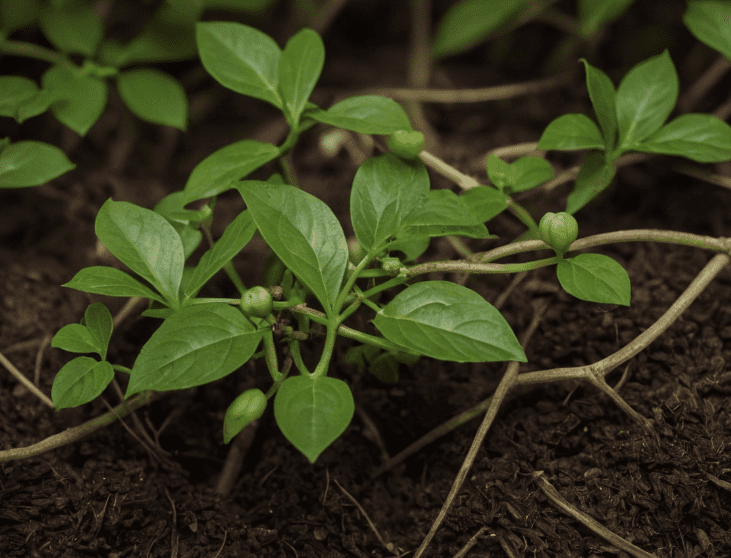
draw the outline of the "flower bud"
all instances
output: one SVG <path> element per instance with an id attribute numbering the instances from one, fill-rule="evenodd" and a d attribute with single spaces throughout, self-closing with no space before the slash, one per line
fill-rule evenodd
<path id="1" fill-rule="evenodd" d="M 567 251 L 578 236 L 578 224 L 575 218 L 570 214 L 565 212 L 555 213 L 549 212 L 544 215 L 539 224 L 539 232 L 541 240 L 551 247 L 561 256 Z"/>
<path id="2" fill-rule="evenodd" d="M 391 134 L 388 144 L 389 150 L 399 156 L 405 159 L 415 159 L 423 149 L 425 144 L 425 139 L 423 133 L 411 130 L 400 130 Z"/>
<path id="3" fill-rule="evenodd" d="M 245 391 L 238 396 L 231 404 L 227 410 L 225 415 L 223 428 L 224 438 L 224 443 L 228 444 L 232 438 L 238 434 L 245 427 L 255 420 L 261 417 L 267 405 L 267 400 L 265 394 L 259 389 L 254 388 Z"/>

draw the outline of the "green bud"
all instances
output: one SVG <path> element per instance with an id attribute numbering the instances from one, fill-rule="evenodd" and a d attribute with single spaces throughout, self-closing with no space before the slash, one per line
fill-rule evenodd
<path id="1" fill-rule="evenodd" d="M 425 144 L 425 139 L 423 133 L 412 130 L 400 130 L 391 134 L 388 144 L 389 150 L 400 157 L 411 160 L 417 158 L 419 154 L 423 149 Z"/>
<path id="2" fill-rule="evenodd" d="M 549 212 L 544 215 L 539 224 L 539 229 L 540 239 L 551 247 L 561 256 L 568 250 L 573 242 L 577 239 L 578 233 L 578 224 L 575 218 L 570 214 L 565 212 L 555 213 Z"/>
<path id="3" fill-rule="evenodd" d="M 261 318 L 266 318 L 272 313 L 273 307 L 273 300 L 269 290 L 261 286 L 255 286 L 245 292 L 241 297 L 240 308 L 246 315 Z"/>
<path id="4" fill-rule="evenodd" d="M 238 434 L 245 427 L 255 420 L 261 417 L 267 405 L 267 400 L 265 394 L 259 389 L 254 388 L 245 391 L 236 398 L 227 409 L 224 420 L 223 431 L 224 443 L 228 444 L 232 438 Z"/>
<path id="5" fill-rule="evenodd" d="M 385 257 L 380 260 L 382 269 L 390 275 L 394 277 L 398 275 L 400 271 L 403 266 L 401 262 L 398 258 L 392 257 Z"/>

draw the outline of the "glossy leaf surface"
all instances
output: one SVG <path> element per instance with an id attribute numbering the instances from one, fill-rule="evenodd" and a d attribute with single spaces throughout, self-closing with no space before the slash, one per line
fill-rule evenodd
<path id="1" fill-rule="evenodd" d="M 279 258 L 292 272 L 319 300 L 327 314 L 331 313 L 333 304 L 339 292 L 348 260 L 347 242 L 341 226 L 331 209 L 322 201 L 299 189 L 289 185 L 278 185 L 255 181 L 243 181 L 237 188 L 243 197 L 262 236 Z"/>
<path id="2" fill-rule="evenodd" d="M 457 362 L 487 362 L 513 360 L 525 362 L 526 357 L 514 333 L 499 311 L 474 291 L 451 282 L 439 281 L 429 281 L 412 285 L 398 295 L 376 315 L 374 324 L 387 339 L 407 350 L 442 360 Z"/>
<path id="3" fill-rule="evenodd" d="M 313 379 L 308 376 L 294 376 L 286 379 L 277 392 L 274 404 L 274 412 L 277 423 L 284 436 L 313 464 L 323 451 L 343 433 L 351 421 L 355 407 L 351 391 L 347 384 L 339 379 L 323 376 Z"/>
<path id="4" fill-rule="evenodd" d="M 575 257 L 563 259 L 557 266 L 557 275 L 560 283 L 566 292 L 582 300 L 598 303 L 605 303 L 629 306 L 631 295 L 631 283 L 628 275 L 621 265 L 611 258 L 601 254 L 581 254 Z"/>
<path id="5" fill-rule="evenodd" d="M 147 390 L 165 391 L 183 389 L 208 383 L 226 376 L 248 361 L 260 343 L 261 333 L 234 307 L 220 303 L 213 303 L 190 306 L 168 317 L 143 347 L 132 368 L 130 380 L 125 397 Z"/>

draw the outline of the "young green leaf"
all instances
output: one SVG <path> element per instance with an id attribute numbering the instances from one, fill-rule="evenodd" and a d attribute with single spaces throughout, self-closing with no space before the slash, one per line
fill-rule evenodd
<path id="1" fill-rule="evenodd" d="M 88 306 L 85 312 L 84 321 L 84 326 L 90 331 L 96 342 L 97 347 L 101 349 L 100 356 L 102 360 L 106 360 L 106 352 L 111 337 L 113 326 L 113 318 L 107 306 L 99 301 Z"/>
<path id="2" fill-rule="evenodd" d="M 156 69 L 148 68 L 143 68 L 121 72 L 117 78 L 117 86 L 120 96 L 127 107 L 142 120 L 156 124 L 174 127 L 184 131 L 187 127 L 188 109 L 187 97 L 181 84 L 173 77 L 166 73 Z"/>
<path id="3" fill-rule="evenodd" d="M 492 31 L 502 26 L 523 10 L 527 0 L 515 0 L 507 2 L 503 0 L 461 0 L 451 6 L 439 22 L 435 35 L 432 51 L 435 58 L 441 58 L 464 51 L 484 40 Z"/>
<path id="4" fill-rule="evenodd" d="M 583 57 L 581 60 L 585 66 L 587 87 L 592 104 L 599 123 L 603 132 L 604 142 L 607 151 L 611 151 L 614 147 L 616 141 L 617 129 L 616 102 L 616 93 L 615 88 L 611 80 L 603 71 L 590 65 Z"/>
<path id="5" fill-rule="evenodd" d="M 686 11 L 683 16 L 683 21 L 694 36 L 700 41 L 723 54 L 727 58 L 731 58 L 731 29 L 728 23 L 731 18 L 731 4 L 725 0 L 721 1 L 704 0 L 700 1 L 693 0 L 688 2 Z"/>
<path id="6" fill-rule="evenodd" d="M 486 227 L 466 204 L 464 198 L 447 189 L 429 190 L 426 202 L 420 207 L 411 213 L 403 220 L 400 233 L 403 238 L 438 237 L 452 235 L 474 238 L 490 238 L 489 232 Z"/>
<path id="7" fill-rule="evenodd" d="M 287 42 L 279 63 L 279 87 L 291 124 L 298 123 L 301 114 L 320 76 L 323 67 L 325 56 L 325 50 L 323 42 L 318 33 L 310 29 L 303 29 Z"/>
<path id="8" fill-rule="evenodd" d="M 85 326 L 80 324 L 68 324 L 60 329 L 54 336 L 51 342 L 51 347 L 61 349 L 65 351 L 77 353 L 95 353 L 100 354 L 102 350 L 95 335 Z"/>
<path id="9" fill-rule="evenodd" d="M 234 182 L 246 176 L 258 168 L 279 156 L 279 149 L 272 144 L 250 140 L 242 140 L 226 146 L 216 151 L 207 157 L 194 168 L 189 177 L 184 189 L 185 195 L 183 200 L 186 204 L 203 198 L 215 196 L 235 186 Z"/>
<path id="10" fill-rule="evenodd" d="M 387 154 L 382 156 L 368 158 L 358 169 L 353 180 L 350 201 L 350 212 L 354 232 L 360 244 L 367 252 L 380 245 L 398 232 L 404 219 L 424 202 L 430 187 L 429 177 L 425 167 L 420 161 L 407 162 L 392 154 Z"/>
<path id="11" fill-rule="evenodd" d="M 331 209 L 319 199 L 291 185 L 276 185 L 258 181 L 243 181 L 237 186 L 264 240 L 291 271 L 318 299 L 329 316 L 332 312 L 332 306 L 338 296 L 348 259 L 347 243 L 341 226 Z"/>
<path id="12" fill-rule="evenodd" d="M 44 35 L 58 50 L 70 54 L 80 54 L 90 57 L 94 55 L 97 47 L 103 36 L 103 26 L 102 21 L 89 3 L 67 3 L 63 5 L 57 4 L 46 5 L 41 9 L 39 23 Z"/>
<path id="13" fill-rule="evenodd" d="M 99 354 L 101 359 L 105 360 L 108 345 L 112 331 L 112 318 L 110 312 L 103 303 L 97 302 L 89 306 L 85 313 L 85 318 L 83 324 L 69 324 L 61 328 L 52 339 L 51 346 L 71 352 L 82 353 L 88 353 L 93 352 Z"/>
<path id="14" fill-rule="evenodd" d="M 487 169 L 488 175 L 493 184 L 502 192 L 509 194 L 531 189 L 553 178 L 554 174 L 553 168 L 545 159 L 538 157 L 522 157 L 510 164 L 493 155 L 489 155 L 487 163 Z"/>
<path id="15" fill-rule="evenodd" d="M 111 267 L 101 266 L 94 266 L 81 269 L 72 280 L 62 286 L 89 293 L 111 296 L 130 297 L 142 297 L 165 304 L 165 299 L 123 271 Z"/>
<path id="16" fill-rule="evenodd" d="M 262 335 L 237 308 L 221 303 L 213 303 L 190 306 L 168 317 L 143 347 L 133 366 L 125 398 L 141 391 L 149 390 L 164 391 L 183 389 L 205 384 L 219 379 L 231 373 L 250 359 L 259 344 Z"/>
<path id="17" fill-rule="evenodd" d="M 615 169 L 614 164 L 606 160 L 604 153 L 595 152 L 588 155 L 582 164 L 572 192 L 568 197 L 566 212 L 573 214 L 593 199 L 609 186 L 615 174 Z"/>
<path id="18" fill-rule="evenodd" d="M 286 379 L 277 392 L 274 404 L 275 419 L 284 436 L 313 464 L 323 451 L 343 433 L 349 424 L 354 413 L 354 401 L 350 389 L 346 383 L 338 379 L 322 376 L 315 379 L 303 376 L 293 376 Z"/>
<path id="19" fill-rule="evenodd" d="M 661 128 L 636 147 L 638 151 L 680 156 L 688 158 L 698 162 L 719 162 L 731 160 L 731 126 L 711 114 L 685 114 L 676 118 Z"/>
<path id="20" fill-rule="evenodd" d="M 56 410 L 79 406 L 93 400 L 101 394 L 114 377 L 114 372 L 110 363 L 105 361 L 98 361 L 89 357 L 76 357 L 61 368 L 54 379 L 51 395 Z"/>
<path id="21" fill-rule="evenodd" d="M 0 90 L 4 92 L 0 99 L 0 116 L 9 117 L 13 118 L 17 120 L 19 108 L 37 95 L 39 91 L 37 84 L 32 80 L 28 78 L 19 76 L 0 76 Z"/>
<path id="22" fill-rule="evenodd" d="M 486 167 L 488 176 L 493 185 L 501 192 L 503 192 L 505 188 L 511 186 L 514 182 L 513 171 L 511 165 L 491 153 L 488 157 Z"/>
<path id="23" fill-rule="evenodd" d="M 157 288 L 171 307 L 178 308 L 179 290 L 185 260 L 184 249 L 179 235 L 165 218 L 151 210 L 126 202 L 114 202 L 109 198 L 99 210 L 95 224 L 96 234 L 103 244 L 122 262 Z"/>
<path id="24" fill-rule="evenodd" d="M 400 233 L 396 236 L 396 240 L 388 245 L 388 252 L 391 253 L 398 251 L 402 252 L 405 256 L 403 261 L 414 261 L 422 255 L 428 249 L 431 239 L 428 237 L 415 238 L 404 235 Z"/>
<path id="25" fill-rule="evenodd" d="M 53 65 L 42 76 L 41 81 L 43 88 L 49 91 L 54 99 L 51 110 L 55 117 L 62 123 L 83 136 L 100 117 L 106 105 L 108 88 L 106 82 L 94 76 L 85 76 L 64 65 Z"/>
<path id="26" fill-rule="evenodd" d="M 572 113 L 563 115 L 555 119 L 547 126 L 538 142 L 538 149 L 552 150 L 605 149 L 604 139 L 597 125 L 585 115 Z"/>
<path id="27" fill-rule="evenodd" d="M 460 195 L 480 223 L 484 223 L 489 221 L 507 208 L 507 196 L 501 192 L 493 188 L 482 186 L 469 189 Z"/>
<path id="28" fill-rule="evenodd" d="M 375 316 L 374 324 L 385 338 L 409 351 L 446 361 L 461 362 L 488 362 L 512 360 L 526 363 L 526 357 L 514 333 L 499 311 L 474 291 L 451 282 L 439 281 L 428 281 L 415 284 L 400 293 Z"/>
<path id="29" fill-rule="evenodd" d="M 248 244 L 256 231 L 256 226 L 249 211 L 245 210 L 238 215 L 226 228 L 222 236 L 201 258 L 185 290 L 186 297 L 194 297 L 205 283 Z"/>
<path id="30" fill-rule="evenodd" d="M 47 182 L 75 168 L 75 164 L 68 159 L 63 151 L 52 145 L 36 141 L 20 141 L 9 145 L 0 151 L 0 188 L 18 188 L 36 186 Z"/>
<path id="31" fill-rule="evenodd" d="M 600 27 L 610 23 L 622 16 L 635 0 L 578 0 L 578 19 L 581 26 L 582 34 L 586 37 L 592 37 Z"/>
<path id="32" fill-rule="evenodd" d="M 157 10 L 141 32 L 124 45 L 113 39 L 103 40 L 100 50 L 100 59 L 102 63 L 120 67 L 138 63 L 152 63 L 188 60 L 196 56 L 195 23 L 200 17 L 200 12 L 203 8 L 203 2 L 184 2 L 186 9 L 181 9 L 181 3 L 162 2 Z"/>
<path id="33" fill-rule="evenodd" d="M 368 134 L 390 134 L 397 131 L 412 129 L 411 123 L 403 108 L 395 101 L 389 98 L 375 95 L 367 95 L 348 98 L 334 105 L 325 111 L 321 109 L 306 110 L 305 115 L 313 120 L 351 131 Z"/>
<path id="34" fill-rule="evenodd" d="M 282 52 L 272 38 L 257 29 L 239 23 L 238 22 L 201 22 L 196 24 L 196 38 L 201 62 L 210 75 L 222 85 L 236 92 L 268 102 L 280 109 L 285 108 L 278 89 L 280 60 Z"/>
<path id="35" fill-rule="evenodd" d="M 677 73 L 667 49 L 661 54 L 650 58 L 637 65 L 626 74 L 618 87 L 615 102 L 619 133 L 619 148 L 626 150 L 631 149 L 661 127 L 672 111 L 677 101 L 679 86 Z"/>
<path id="36" fill-rule="evenodd" d="M 607 256 L 599 254 L 581 254 L 575 257 L 563 259 L 557 266 L 557 275 L 562 288 L 568 293 L 582 300 L 598 303 L 616 304 L 626 306 L 630 306 L 631 286 L 629 276 L 619 263 Z"/>

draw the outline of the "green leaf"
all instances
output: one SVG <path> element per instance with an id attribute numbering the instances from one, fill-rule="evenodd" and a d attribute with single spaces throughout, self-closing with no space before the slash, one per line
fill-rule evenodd
<path id="1" fill-rule="evenodd" d="M 47 182 L 75 168 L 75 164 L 68 159 L 63 151 L 52 145 L 35 141 L 19 141 L 8 146 L 0 151 L 0 188 L 18 188 L 36 186 Z"/>
<path id="2" fill-rule="evenodd" d="M 103 349 L 99 346 L 97 337 L 86 327 L 80 324 L 68 324 L 60 329 L 54 336 L 51 342 L 51 347 L 61 349 L 69 352 L 80 353 L 101 353 Z"/>
<path id="3" fill-rule="evenodd" d="M 95 224 L 96 234 L 103 244 L 122 262 L 153 285 L 165 298 L 168 305 L 174 308 L 179 306 L 179 291 L 185 259 L 183 246 L 179 235 L 165 218 L 151 210 L 126 202 L 114 202 L 109 198 L 99 210 Z"/>
<path id="4" fill-rule="evenodd" d="M 238 215 L 227 227 L 218 241 L 201 258 L 188 285 L 185 290 L 186 297 L 194 297 L 205 283 L 248 244 L 256 231 L 256 225 L 252 219 L 250 211 L 246 210 Z"/>
<path id="5" fill-rule="evenodd" d="M 631 149 L 661 127 L 672 111 L 677 101 L 679 86 L 678 77 L 673 63 L 667 50 L 661 54 L 650 58 L 637 65 L 628 72 L 622 80 L 617 90 L 616 99 L 616 110 L 619 132 L 619 146 L 623 149 Z"/>
<path id="6" fill-rule="evenodd" d="M 57 410 L 79 406 L 93 400 L 101 394 L 115 376 L 111 364 L 105 361 L 100 362 L 90 357 L 77 357 L 62 367 L 55 377 L 52 388 L 52 400 Z"/>
<path id="7" fill-rule="evenodd" d="M 393 99 L 375 95 L 367 95 L 348 98 L 332 106 L 326 111 L 319 109 L 310 110 L 306 111 L 305 116 L 319 122 L 352 131 L 368 134 L 389 134 L 401 130 L 411 130 L 412 126 L 404 109 Z"/>
<path id="8" fill-rule="evenodd" d="M 638 151 L 680 156 L 688 158 L 698 162 L 719 162 L 731 160 L 731 127 L 725 122 L 710 114 L 685 114 L 673 120 L 661 128 L 636 147 Z"/>
<path id="9" fill-rule="evenodd" d="M 103 266 L 94 266 L 81 269 L 72 280 L 62 286 L 89 293 L 111 296 L 130 297 L 136 296 L 150 299 L 165 304 L 165 300 L 159 295 L 126 273 L 115 268 Z"/>
<path id="10" fill-rule="evenodd" d="M 411 352 L 415 352 L 441 360 L 457 362 L 487 362 L 512 360 L 526 363 L 526 358 L 521 346 L 510 327 L 499 311 L 474 291 L 451 282 L 439 281 L 428 281 L 412 285 L 398 295 L 376 315 L 374 324 L 385 338 Z"/>
<path id="11" fill-rule="evenodd" d="M 704 1 L 689 1 L 683 17 L 683 22 L 695 37 L 700 41 L 731 59 L 731 28 L 728 23 L 731 18 L 731 5 L 726 1 Z"/>
<path id="12" fill-rule="evenodd" d="M 279 156 L 279 149 L 272 144 L 250 140 L 242 140 L 226 146 L 216 151 L 207 157 L 195 167 L 189 177 L 184 189 L 185 195 L 184 199 L 186 204 L 203 198 L 215 196 L 235 186 L 234 182 L 243 178 L 258 168 Z"/>
<path id="13" fill-rule="evenodd" d="M 496 189 L 484 186 L 479 186 L 470 189 L 462 193 L 461 196 L 474 215 L 479 222 L 484 223 L 489 221 L 507 208 L 507 196 Z"/>
<path id="14" fill-rule="evenodd" d="M 277 423 L 284 436 L 313 464 L 323 451 L 343 433 L 349 424 L 354 413 L 354 401 L 350 389 L 346 383 L 340 380 L 325 376 L 314 379 L 303 376 L 294 376 L 286 379 L 277 392 L 274 404 L 274 412 Z"/>
<path id="15" fill-rule="evenodd" d="M 64 65 L 56 65 L 49 68 L 41 77 L 42 87 L 50 92 L 54 100 L 51 110 L 55 117 L 62 123 L 83 136 L 99 118 L 103 112 L 107 101 L 107 86 L 106 82 L 96 77 L 82 75 Z"/>
<path id="16" fill-rule="evenodd" d="M 594 110 L 604 135 L 604 141 L 607 151 L 613 150 L 616 140 L 617 129 L 616 104 L 616 92 L 613 84 L 611 80 L 603 71 L 590 65 L 583 57 L 581 60 L 585 66 L 587 87 Z"/>
<path id="17" fill-rule="evenodd" d="M 424 202 L 430 188 L 429 177 L 425 167 L 421 161 L 409 163 L 392 154 L 369 158 L 359 167 L 353 181 L 350 200 L 350 212 L 354 232 L 361 246 L 367 251 L 372 250 L 397 233 L 404 219 Z"/>
<path id="18" fill-rule="evenodd" d="M 507 24 L 515 16 L 523 10 L 527 0 L 515 0 L 511 1 L 499 0 L 461 0 L 450 7 L 438 23 L 432 50 L 434 58 L 441 58 L 464 51 L 481 42 L 488 37 L 491 32 Z"/>
<path id="19" fill-rule="evenodd" d="M 420 208 L 408 215 L 402 224 L 402 233 L 404 237 L 436 237 L 452 235 L 474 238 L 490 238 L 489 232 L 485 226 L 465 203 L 464 198 L 447 189 L 430 190 L 426 202 Z"/>
<path id="20" fill-rule="evenodd" d="M 84 3 L 67 3 L 62 6 L 47 5 L 40 11 L 40 27 L 47 39 L 60 51 L 72 54 L 80 54 L 90 57 L 94 55 L 97 47 L 103 36 L 103 25 L 101 20 L 90 4 Z"/>
<path id="21" fill-rule="evenodd" d="M 402 261 L 410 262 L 414 261 L 422 255 L 428 248 L 431 240 L 429 237 L 417 238 L 408 237 L 400 238 L 404 235 L 397 235 L 396 241 L 389 244 L 388 247 L 388 252 L 391 253 L 398 251 L 402 252 L 406 256 Z"/>
<path id="22" fill-rule="evenodd" d="M 196 24 L 196 37 L 200 59 L 207 72 L 222 85 L 238 93 L 266 101 L 281 109 L 284 105 L 278 90 L 278 79 L 280 58 L 282 53 L 275 41 L 264 33 L 252 27 L 232 22 L 202 22 Z"/>
<path id="23" fill-rule="evenodd" d="M 318 33 L 310 29 L 303 29 L 289 40 L 282 53 L 279 65 L 279 88 L 290 118 L 290 123 L 298 123 L 301 114 L 320 76 L 323 67 L 325 56 L 325 50 L 323 42 Z"/>
<path id="24" fill-rule="evenodd" d="M 260 342 L 261 334 L 237 308 L 220 303 L 190 306 L 168 317 L 143 347 L 133 366 L 125 398 L 144 390 L 166 391 L 184 389 L 209 383 L 228 375 L 250 359 Z"/>
<path id="25" fill-rule="evenodd" d="M 9 117 L 18 120 L 18 111 L 20 107 L 35 97 L 39 91 L 37 84 L 33 80 L 19 76 L 9 76 L 0 76 L 0 91 L 4 92 L 0 100 L 0 116 Z"/>
<path id="26" fill-rule="evenodd" d="M 369 367 L 369 373 L 373 375 L 381 381 L 388 383 L 394 383 L 399 381 L 399 363 L 391 352 L 383 352 L 374 358 Z"/>
<path id="27" fill-rule="evenodd" d="M 156 124 L 170 126 L 183 130 L 187 128 L 188 105 L 186 95 L 182 86 L 175 78 L 164 72 L 150 68 L 139 69 L 122 72 L 117 76 L 117 87 L 124 103 L 136 116 L 145 121 Z"/>
<path id="28" fill-rule="evenodd" d="M 588 155 L 582 164 L 572 192 L 568 197 L 566 211 L 572 214 L 580 209 L 610 185 L 615 173 L 615 168 L 613 163 L 606 161 L 604 154 L 595 152 Z"/>
<path id="29" fill-rule="evenodd" d="M 562 288 L 568 293 L 579 299 L 591 302 L 614 304 L 629 306 L 631 295 L 631 283 L 628 275 L 621 265 L 610 257 L 599 254 L 581 254 L 575 257 L 562 259 L 557 266 L 557 275 Z"/>
<path id="30" fill-rule="evenodd" d="M 592 36 L 603 25 L 609 24 L 622 16 L 635 0 L 578 0 L 578 19 L 582 29 L 582 33 L 587 37 Z"/>
<path id="31" fill-rule="evenodd" d="M 505 188 L 511 186 L 514 182 L 513 173 L 511 165 L 491 153 L 488 157 L 486 166 L 489 179 L 500 192 L 503 192 Z"/>
<path id="32" fill-rule="evenodd" d="M 537 149 L 552 150 L 605 149 L 604 139 L 599 129 L 593 121 L 583 114 L 572 113 L 563 115 L 553 120 L 545 129 L 538 143 Z"/>
<path id="33" fill-rule="evenodd" d="M 143 30 L 124 46 L 115 40 L 104 40 L 100 52 L 100 62 L 118 67 L 139 63 L 166 62 L 193 59 L 196 55 L 196 48 L 194 26 L 198 16 L 194 11 L 188 11 L 177 9 L 169 2 L 162 2 L 159 8 L 145 26 Z"/>
<path id="34" fill-rule="evenodd" d="M 553 178 L 554 174 L 553 168 L 545 159 L 538 157 L 522 157 L 510 164 L 493 155 L 489 155 L 487 163 L 487 170 L 489 178 L 500 191 L 508 194 L 531 189 Z"/>
<path id="35" fill-rule="evenodd" d="M 99 355 L 102 360 L 106 360 L 106 354 L 109 342 L 111 338 L 113 327 L 113 319 L 111 313 L 104 303 L 98 302 L 88 305 L 84 318 L 84 324 L 96 340 L 96 345 L 100 350 Z"/>
<path id="36" fill-rule="evenodd" d="M 332 315 L 333 305 L 338 295 L 348 260 L 347 242 L 341 226 L 334 214 L 324 202 L 301 190 L 289 185 L 278 185 L 257 181 L 243 181 L 237 188 L 244 199 L 263 238 L 286 266 L 318 299 L 328 315 Z"/>
<path id="37" fill-rule="evenodd" d="M 0 28 L 7 36 L 17 29 L 33 27 L 37 25 L 37 21 L 39 14 L 39 0 L 27 0 L 20 2 L 9 0 L 0 1 Z"/>

